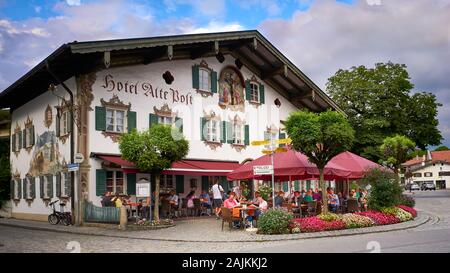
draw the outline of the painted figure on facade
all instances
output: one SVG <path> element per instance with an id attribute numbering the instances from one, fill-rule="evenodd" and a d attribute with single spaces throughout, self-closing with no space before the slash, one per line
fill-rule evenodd
<path id="1" fill-rule="evenodd" d="M 229 107 L 235 110 L 244 111 L 244 87 L 242 75 L 240 73 L 236 68 L 232 67 L 227 67 L 222 70 L 220 75 L 219 84 L 219 105 L 224 108 L 225 107 Z"/>
<path id="2" fill-rule="evenodd" d="M 59 148 L 55 132 L 53 131 L 47 131 L 37 137 L 36 144 L 35 144 L 32 158 L 30 162 L 30 167 L 29 174 L 32 176 L 38 176 L 43 174 L 54 173 L 60 170 L 61 166 L 59 162 L 60 157 Z"/>

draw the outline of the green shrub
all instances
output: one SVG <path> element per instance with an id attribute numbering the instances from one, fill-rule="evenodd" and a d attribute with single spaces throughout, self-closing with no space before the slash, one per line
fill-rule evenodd
<path id="1" fill-rule="evenodd" d="M 333 213 L 328 212 L 326 213 L 320 213 L 322 214 L 318 215 L 318 218 L 324 221 L 330 222 L 332 221 L 341 220 L 342 217 L 340 215 Z"/>
<path id="2" fill-rule="evenodd" d="M 399 204 L 400 199 L 403 191 L 399 183 L 395 181 L 394 173 L 385 172 L 377 169 L 373 169 L 365 173 L 364 182 L 365 182 L 371 185 L 370 194 L 368 200 L 368 204 L 369 208 L 375 210 L 379 210 L 386 207 L 392 207 Z"/>
<path id="3" fill-rule="evenodd" d="M 284 234 L 290 232 L 289 227 L 290 222 L 294 217 L 286 211 L 281 209 L 270 209 L 260 217 L 258 221 L 258 233 L 267 234 Z"/>
<path id="4" fill-rule="evenodd" d="M 264 200 L 269 200 L 269 197 L 272 192 L 272 187 L 265 185 L 263 185 L 258 188 L 258 191 L 261 195 Z"/>
<path id="5" fill-rule="evenodd" d="M 415 205 L 415 200 L 412 196 L 402 195 L 400 198 L 399 203 L 396 205 L 402 205 L 407 206 L 413 208 Z"/>

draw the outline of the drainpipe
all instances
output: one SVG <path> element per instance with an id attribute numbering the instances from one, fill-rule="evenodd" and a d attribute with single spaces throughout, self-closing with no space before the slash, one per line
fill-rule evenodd
<path id="1" fill-rule="evenodd" d="M 74 108 L 74 101 L 73 92 L 61 81 L 59 79 L 53 72 L 50 68 L 50 66 L 47 60 L 46 61 L 46 66 L 47 70 L 57 83 L 61 85 L 69 95 L 70 97 L 70 111 L 72 126 L 70 133 L 70 156 L 71 164 L 75 163 L 74 162 L 74 132 L 75 124 L 73 106 Z M 71 211 L 73 212 L 72 217 L 72 219 L 75 215 L 75 172 L 71 172 Z M 78 217 L 75 217 L 75 221 L 72 221 L 72 223 L 76 221 L 77 226 L 79 224 L 79 220 Z M 78 215 L 81 211 L 77 211 Z M 79 201 L 79 197 L 77 201 L 78 203 Z M 77 192 L 79 192 L 78 189 L 77 187 Z"/>

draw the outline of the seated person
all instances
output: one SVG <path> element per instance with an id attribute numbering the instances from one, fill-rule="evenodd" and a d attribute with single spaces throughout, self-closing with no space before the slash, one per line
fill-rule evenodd
<path id="1" fill-rule="evenodd" d="M 276 195 L 274 202 L 275 200 L 275 207 L 281 207 L 284 201 L 284 193 L 283 191 L 279 191 L 277 197 Z"/>
<path id="2" fill-rule="evenodd" d="M 314 201 L 313 197 L 312 196 L 312 190 L 308 190 L 310 191 L 307 191 L 303 199 L 305 203 L 306 202 L 310 202 Z"/>
<path id="3" fill-rule="evenodd" d="M 259 201 L 259 197 L 261 196 L 259 192 L 257 190 L 255 193 L 255 196 L 252 201 L 252 204 L 256 205 L 260 204 L 258 203 Z"/>
<path id="4" fill-rule="evenodd" d="M 259 216 L 266 212 L 268 209 L 268 205 L 267 201 L 266 201 L 261 197 L 263 196 L 259 196 L 258 199 L 258 204 L 259 210 L 256 210 L 255 212 L 255 216 Z"/>
<path id="5" fill-rule="evenodd" d="M 204 190 L 203 192 L 202 190 L 202 193 L 199 198 L 200 198 L 201 204 L 202 206 L 207 208 L 211 208 L 211 198 L 209 194 Z"/>
<path id="6" fill-rule="evenodd" d="M 179 206 L 179 198 L 176 194 L 174 190 L 171 190 L 170 192 L 170 196 L 165 200 L 168 200 L 170 205 L 173 210 L 178 210 Z"/>
<path id="7" fill-rule="evenodd" d="M 232 211 L 233 208 L 236 207 L 240 206 L 239 202 L 236 200 L 236 196 L 235 192 L 231 192 L 228 198 L 224 202 L 224 207 L 229 209 Z M 234 221 L 233 225 L 235 228 L 239 228 L 240 226 L 240 222 L 238 221 Z"/>
<path id="8" fill-rule="evenodd" d="M 338 195 L 336 195 L 332 189 L 330 189 L 328 195 L 328 202 L 329 210 L 332 212 L 336 213 L 340 203 L 339 204 L 339 199 Z"/>

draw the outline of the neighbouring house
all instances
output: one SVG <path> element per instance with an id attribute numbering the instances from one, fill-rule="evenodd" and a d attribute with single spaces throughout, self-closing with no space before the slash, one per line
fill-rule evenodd
<path id="1" fill-rule="evenodd" d="M 450 151 L 427 151 L 427 153 L 421 157 L 417 156 L 401 165 L 405 168 L 405 176 L 407 181 L 417 183 L 420 185 L 424 182 L 433 182 L 438 189 L 443 189 L 450 188 Z"/>
<path id="2" fill-rule="evenodd" d="M 79 170 L 79 181 L 74 184 L 84 198 L 100 206 L 100 198 L 106 191 L 131 195 L 134 201 L 137 180 L 146 179 L 154 185 L 155 179 L 149 174 L 139 172 L 133 164 L 122 159 L 118 146 L 118 137 L 133 129 L 144 130 L 155 124 L 167 124 L 178 128 L 191 144 L 187 158 L 174 164 L 161 177 L 161 193 L 173 190 L 184 197 L 192 188 L 198 195 L 203 190 L 208 190 L 214 180 L 220 179 L 226 191 L 239 182 L 226 182 L 226 175 L 241 163 L 262 156 L 261 147 L 249 145 L 254 140 L 286 137 L 283 124 L 291 112 L 302 109 L 318 112 L 330 109 L 343 112 L 330 98 L 264 37 L 257 31 L 230 32 L 102 41 L 76 42 L 64 44 L 0 94 L 0 108 L 11 108 L 11 146 L 13 217 L 25 219 L 46 220 L 50 211 L 49 202 L 58 198 L 67 201 L 67 208 L 71 208 L 71 183 L 67 165 L 70 161 L 70 142 L 74 141 L 75 152 L 85 156 Z M 254 191 L 261 182 L 247 181 L 250 188 Z M 74 105 L 71 104 L 67 89 L 74 93 Z M 290 186 L 286 183 L 279 186 L 287 190 Z M 73 140 L 69 137 L 72 130 L 75 136 Z M 75 123 L 70 122 L 73 111 Z M 297 190 L 301 183 L 294 183 Z"/>

